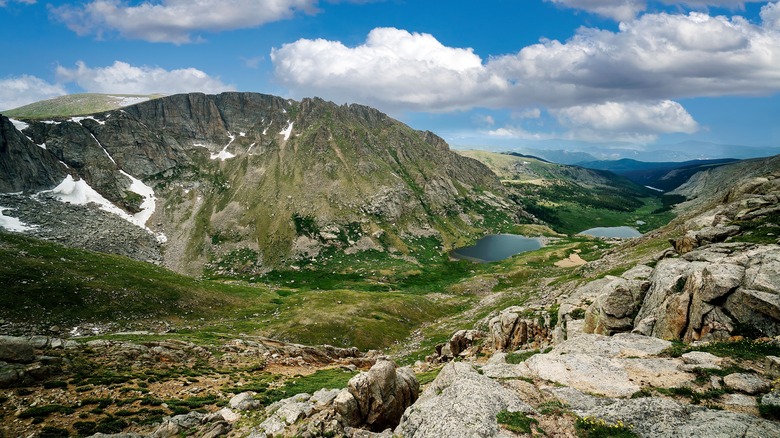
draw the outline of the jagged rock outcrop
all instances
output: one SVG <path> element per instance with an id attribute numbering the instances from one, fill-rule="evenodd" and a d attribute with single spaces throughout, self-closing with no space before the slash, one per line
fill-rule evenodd
<path id="1" fill-rule="evenodd" d="M 479 330 L 460 330 L 455 332 L 447 343 L 436 345 L 435 349 L 435 353 L 426 357 L 426 361 L 431 362 L 446 362 L 460 356 L 475 356 L 481 349 L 481 343 L 476 342 L 485 337 L 485 333 Z"/>
<path id="2" fill-rule="evenodd" d="M 377 432 L 396 426 L 405 409 L 413 404 L 419 395 L 419 384 L 413 371 L 408 368 L 398 368 L 393 361 L 381 357 L 368 372 L 361 373 L 349 380 L 348 388 L 339 393 L 334 402 L 337 410 L 351 427 L 363 427 Z"/>
<path id="3" fill-rule="evenodd" d="M 551 315 L 545 308 L 532 309 L 514 306 L 503 310 L 488 322 L 489 331 L 489 346 L 496 351 L 510 351 L 523 348 L 539 348 L 550 343 L 554 326 L 551 322 Z"/>
<path id="4" fill-rule="evenodd" d="M 650 282 L 645 280 L 620 278 L 611 278 L 599 292 L 598 296 L 591 306 L 586 310 L 583 332 L 588 333 L 593 333 L 605 335 L 611 335 L 617 333 L 630 331 L 633 329 L 634 317 L 637 313 L 647 291 L 650 286 Z"/>
<path id="5" fill-rule="evenodd" d="M 518 394 L 489 378 L 478 373 L 470 364 L 462 362 L 449 362 L 441 371 L 437 377 L 423 393 L 418 401 L 404 412 L 399 425 L 395 429 L 395 435 L 411 438 L 442 437 L 490 437 L 499 436 L 500 429 L 495 416 L 502 411 L 531 413 L 533 409 L 521 400 Z"/>
<path id="6" fill-rule="evenodd" d="M 707 246 L 688 253 L 681 258 L 666 259 L 659 261 L 650 279 L 651 284 L 635 322 L 635 330 L 640 333 L 667 339 L 682 339 L 686 341 L 705 340 L 723 340 L 733 335 L 738 327 L 743 330 L 748 329 L 769 336 L 780 335 L 780 245 L 758 245 L 743 243 L 722 243 Z"/>

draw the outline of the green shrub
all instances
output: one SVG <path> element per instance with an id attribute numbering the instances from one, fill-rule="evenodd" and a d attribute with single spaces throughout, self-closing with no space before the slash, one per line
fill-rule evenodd
<path id="1" fill-rule="evenodd" d="M 585 318 L 585 316 L 586 310 L 582 308 L 575 308 L 570 314 L 571 318 L 575 320 L 580 320 Z"/>
<path id="2" fill-rule="evenodd" d="M 97 423 L 93 421 L 78 421 L 73 424 L 74 428 L 79 435 L 88 436 L 94 434 L 97 426 Z"/>
<path id="3" fill-rule="evenodd" d="M 32 407 L 20 413 L 18 417 L 22 419 L 31 418 L 42 418 L 47 416 L 53 413 L 72 414 L 75 410 L 72 408 L 67 406 L 56 404 L 51 404 L 53 405 L 48 405 Z"/>
<path id="4" fill-rule="evenodd" d="M 619 420 L 615 423 L 611 423 L 601 419 L 589 417 L 583 418 L 578 418 L 575 423 L 575 427 L 577 434 L 580 438 L 600 438 L 605 437 L 630 438 L 639 437 L 632 430 L 634 426 L 625 424 Z"/>
<path id="5" fill-rule="evenodd" d="M 530 350 L 532 351 L 519 352 L 515 352 L 507 353 L 505 360 L 509 364 L 518 364 L 526 360 L 536 354 L 538 354 L 541 352 L 538 350 Z"/>
<path id="6" fill-rule="evenodd" d="M 433 370 L 417 374 L 416 375 L 418 381 L 420 385 L 424 385 L 429 383 L 433 381 L 438 375 L 441 369 L 436 369 L 438 370 Z"/>
<path id="7" fill-rule="evenodd" d="M 496 415 L 496 418 L 499 424 L 512 432 L 530 434 L 532 430 L 531 427 L 538 424 L 538 420 L 528 416 L 521 412 L 510 412 L 503 410 Z"/>
<path id="8" fill-rule="evenodd" d="M 68 430 L 56 427 L 50 426 L 44 426 L 38 436 L 38 438 L 67 438 L 70 436 L 70 432 Z"/>
<path id="9" fill-rule="evenodd" d="M 102 419 L 97 423 L 96 430 L 98 432 L 108 434 L 113 434 L 122 432 L 122 430 L 129 426 L 125 420 L 109 416 Z"/>
<path id="10" fill-rule="evenodd" d="M 767 404 L 759 403 L 759 407 L 758 405 L 760 415 L 764 418 L 777 421 L 780 421 L 780 406 Z"/>

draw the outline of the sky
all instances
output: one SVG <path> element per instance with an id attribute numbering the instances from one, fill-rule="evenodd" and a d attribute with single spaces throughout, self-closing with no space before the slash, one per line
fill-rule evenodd
<path id="1" fill-rule="evenodd" d="M 5 55 L 0 67 L 0 111 L 64 94 L 87 92 L 121 94 L 245 91 L 265 93 L 296 99 L 316 96 L 338 103 L 358 103 L 373 106 L 417 129 L 431 130 L 457 146 L 497 145 L 516 146 L 563 141 L 646 149 L 663 145 L 702 142 L 759 147 L 780 147 L 780 1 L 730 0 L 445 0 L 94 0 L 72 1 L 0 0 L 0 49 Z"/>

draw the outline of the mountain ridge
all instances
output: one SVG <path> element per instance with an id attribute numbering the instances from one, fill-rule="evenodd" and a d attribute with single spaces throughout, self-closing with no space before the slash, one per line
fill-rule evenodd
<path id="1" fill-rule="evenodd" d="M 255 260 L 242 260 L 243 269 L 262 271 L 291 259 L 314 259 L 324 248 L 353 246 L 361 239 L 361 248 L 406 252 L 408 236 L 434 233 L 446 248 L 474 238 L 468 234 L 481 233 L 484 212 L 497 217 L 491 227 L 510 225 L 522 209 L 503 197 L 500 182 L 482 164 L 451 152 L 444 141 L 433 133 L 414 130 L 369 107 L 354 104 L 339 106 L 316 98 L 297 101 L 267 95 L 231 92 L 212 96 L 199 93 L 163 97 L 113 111 L 47 121 L 25 119 L 23 144 L 46 145 L 44 153 L 67 165 L 69 174 L 83 179 L 109 201 L 131 213 L 140 209 L 142 198 L 130 188 L 134 180 L 142 181 L 154 191 L 158 207 L 147 225 L 158 233 L 164 233 L 168 241 L 164 249 L 166 263 L 180 272 L 199 273 L 207 263 L 220 263 L 241 253 Z M 313 221 L 309 230 L 301 229 L 295 218 Z M 346 228 L 355 229 L 354 238 L 346 238 Z"/>

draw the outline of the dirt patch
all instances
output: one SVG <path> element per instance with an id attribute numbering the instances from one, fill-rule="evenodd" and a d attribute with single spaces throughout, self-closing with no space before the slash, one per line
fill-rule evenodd
<path id="1" fill-rule="evenodd" d="M 583 259 L 577 253 L 573 253 L 566 258 L 562 259 L 554 264 L 559 267 L 565 268 L 569 268 L 581 266 L 587 263 L 587 261 Z"/>

